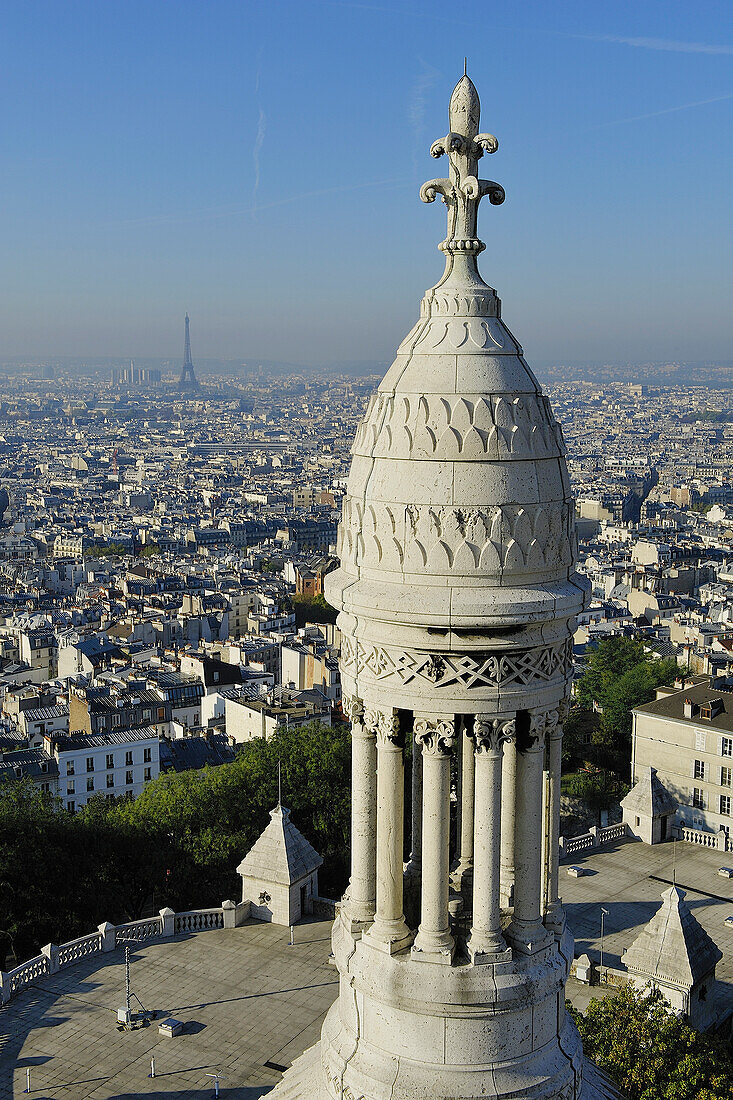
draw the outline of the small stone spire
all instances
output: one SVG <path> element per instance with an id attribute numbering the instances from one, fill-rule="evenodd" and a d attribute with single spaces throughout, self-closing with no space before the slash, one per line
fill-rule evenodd
<path id="1" fill-rule="evenodd" d="M 432 157 L 439 158 L 447 154 L 449 162 L 449 179 L 434 179 L 426 182 L 419 192 L 423 202 L 433 202 L 439 194 L 448 208 L 448 225 L 446 239 L 437 246 L 446 254 L 446 276 L 456 268 L 455 275 L 461 273 L 472 283 L 477 277 L 476 257 L 486 246 L 477 236 L 477 215 L 479 202 L 486 195 L 494 206 L 503 203 L 505 196 L 503 188 L 496 182 L 478 178 L 478 162 L 484 153 L 494 153 L 498 147 L 498 141 L 492 134 L 479 133 L 480 99 L 473 83 L 465 72 L 452 92 L 449 108 L 449 131 L 446 136 L 433 143 L 430 150 Z M 462 262 L 455 264 L 455 257 L 460 257 Z"/>

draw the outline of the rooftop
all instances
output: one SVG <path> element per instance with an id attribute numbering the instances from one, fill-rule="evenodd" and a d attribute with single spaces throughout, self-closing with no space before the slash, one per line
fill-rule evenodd
<path id="1" fill-rule="evenodd" d="M 327 962 L 330 949 L 330 921 L 298 925 L 293 948 L 288 945 L 288 928 L 251 921 L 241 928 L 211 931 L 141 944 L 131 952 L 131 988 L 148 1010 L 156 1010 L 160 1016 L 146 1028 L 118 1032 L 115 1011 L 124 1004 L 124 952 L 119 949 L 104 956 L 94 956 L 27 989 L 0 1010 L 0 1063 L 15 1070 L 0 1076 L 0 1100 L 20 1095 L 26 1083 L 26 1067 L 31 1067 L 33 1095 L 81 1100 L 113 1100 L 165 1096 L 181 1100 L 203 1100 L 214 1093 L 209 1073 L 222 1073 L 221 1100 L 257 1100 L 279 1081 L 282 1073 L 271 1065 L 285 1067 L 319 1038 L 323 1016 L 338 992 L 338 974 Z M 158 1021 L 171 1016 L 185 1023 L 183 1034 L 173 1040 L 159 1036 Z M 152 1056 L 156 1063 L 156 1080 L 148 1078 Z"/>
<path id="2" fill-rule="evenodd" d="M 698 686 L 685 688 L 635 708 L 636 713 L 649 714 L 693 723 L 696 725 L 707 724 L 715 728 L 727 731 L 733 730 L 733 693 L 712 688 L 708 680 Z M 700 713 L 699 708 L 712 701 L 719 704 L 721 709 L 710 718 L 706 718 Z M 687 699 L 693 704 L 693 717 L 685 718 L 684 706 Z"/>
<path id="3" fill-rule="evenodd" d="M 733 853 L 725 853 L 682 842 L 671 842 L 650 846 L 630 838 L 605 847 L 577 854 L 560 865 L 560 891 L 575 940 L 575 955 L 587 953 L 595 964 L 599 962 L 601 908 L 605 908 L 603 955 L 604 965 L 622 969 L 621 955 L 634 941 L 662 905 L 662 894 L 674 884 L 685 891 L 685 900 L 695 918 L 724 954 L 715 971 L 718 981 L 714 994 L 721 1017 L 733 1011 L 733 928 L 725 926 L 725 919 L 733 913 L 733 880 L 717 876 L 718 867 L 733 866 Z M 601 996 L 598 987 L 578 989 L 578 983 L 570 982 L 567 995 L 582 1010 L 591 996 Z M 576 879 L 567 875 L 567 865 L 582 865 L 588 873 Z"/>

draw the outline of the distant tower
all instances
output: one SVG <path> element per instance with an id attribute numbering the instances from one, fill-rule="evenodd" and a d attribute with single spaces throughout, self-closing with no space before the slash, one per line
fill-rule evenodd
<path id="1" fill-rule="evenodd" d="M 198 388 L 198 383 L 196 378 L 192 361 L 191 352 L 189 323 L 189 317 L 186 312 L 185 319 L 185 333 L 184 360 L 179 382 L 180 389 L 192 390 Z"/>

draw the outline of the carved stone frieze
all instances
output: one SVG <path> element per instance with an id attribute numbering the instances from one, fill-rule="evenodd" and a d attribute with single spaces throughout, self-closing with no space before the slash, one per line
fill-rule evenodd
<path id="1" fill-rule="evenodd" d="M 541 394 L 454 396 L 378 393 L 375 397 L 357 431 L 351 453 L 379 457 L 407 458 L 428 456 L 447 460 L 459 458 L 464 461 L 554 458 L 566 454 L 561 430 L 553 415 L 547 398 Z"/>
<path id="2" fill-rule="evenodd" d="M 345 671 L 353 677 L 367 672 L 373 679 L 404 686 L 414 682 L 427 682 L 439 689 L 452 687 L 459 684 L 467 688 L 481 687 L 500 688 L 516 684 L 522 686 L 537 686 L 568 675 L 571 666 L 572 644 L 570 640 L 551 645 L 504 653 L 487 653 L 472 656 L 467 654 L 434 654 L 366 643 L 345 635 L 342 640 L 341 663 Z M 436 662 L 442 662 L 442 670 L 436 680 Z"/>
<path id="3" fill-rule="evenodd" d="M 571 508 L 565 501 L 523 505 L 509 504 L 487 509 L 369 503 L 346 496 L 339 530 L 338 551 L 344 568 L 363 566 L 409 572 L 463 576 L 480 574 L 531 573 L 567 567 L 570 563 L 573 544 Z"/>
<path id="4" fill-rule="evenodd" d="M 453 749 L 455 741 L 455 723 L 451 720 L 431 720 L 423 718 L 417 718 L 414 723 L 414 736 L 416 744 L 420 746 L 424 755 L 439 756 L 449 755 Z"/>

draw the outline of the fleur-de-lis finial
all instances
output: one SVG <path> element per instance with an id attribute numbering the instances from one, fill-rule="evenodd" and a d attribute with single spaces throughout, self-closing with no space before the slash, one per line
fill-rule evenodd
<path id="1" fill-rule="evenodd" d="M 449 110 L 449 133 L 431 145 L 431 154 L 435 159 L 447 154 L 449 162 L 449 179 L 432 179 L 423 185 L 420 191 L 422 202 L 433 202 L 439 194 L 448 208 L 448 229 L 446 239 L 438 246 L 446 255 L 449 261 L 456 256 L 464 256 L 475 272 L 475 258 L 486 246 L 477 238 L 477 213 L 480 200 L 486 195 L 494 206 L 501 204 L 506 196 L 499 183 L 478 178 L 478 162 L 485 153 L 494 153 L 498 147 L 498 141 L 493 135 L 479 133 L 480 103 L 476 88 L 466 73 L 464 63 L 464 74 L 455 87 L 451 96 Z"/>

